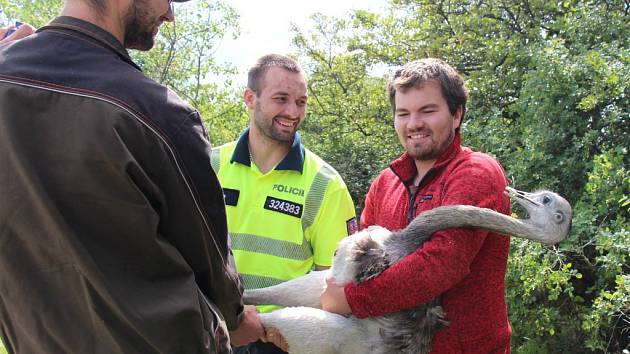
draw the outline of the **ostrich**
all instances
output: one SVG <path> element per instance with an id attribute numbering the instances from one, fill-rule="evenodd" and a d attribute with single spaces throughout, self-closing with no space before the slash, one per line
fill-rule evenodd
<path id="1" fill-rule="evenodd" d="M 551 245 L 562 241 L 570 231 L 572 208 L 565 199 L 550 191 L 527 193 L 507 187 L 505 192 L 529 213 L 529 219 L 519 220 L 488 209 L 462 205 L 443 206 L 420 214 L 404 229 L 398 232 L 391 232 L 382 227 L 374 226 L 346 238 L 340 242 L 333 258 L 333 265 L 328 271 L 314 271 L 302 277 L 271 287 L 245 291 L 244 302 L 255 305 L 272 304 L 286 307 L 275 312 L 260 315 L 262 323 L 266 328 L 279 331 L 287 343 L 291 353 L 302 354 L 372 353 L 429 353 L 434 333 L 448 324 L 437 298 L 411 309 L 378 317 L 358 319 L 353 316 L 346 317 L 321 310 L 319 296 L 325 285 L 325 277 L 330 273 L 339 287 L 351 282 L 358 283 L 374 277 L 418 248 L 435 232 L 442 229 L 458 227 L 482 228 L 493 232 L 515 236 Z"/>

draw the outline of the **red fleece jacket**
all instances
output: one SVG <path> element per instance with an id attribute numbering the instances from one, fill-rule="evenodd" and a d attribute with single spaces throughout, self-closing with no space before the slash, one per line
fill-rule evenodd
<path id="1" fill-rule="evenodd" d="M 416 306 L 439 296 L 451 325 L 439 332 L 434 339 L 431 353 L 509 353 L 511 333 L 504 294 L 504 280 L 509 250 L 509 238 L 482 230 L 458 228 L 436 232 L 422 247 L 376 277 L 361 284 L 346 286 L 345 293 L 353 314 L 360 318 L 381 315 Z M 405 153 L 378 176 L 372 184 L 366 198 L 365 208 L 361 217 L 361 228 L 378 224 L 391 230 L 401 230 L 418 214 L 442 205 L 466 204 L 492 209 L 510 215 L 509 198 L 502 193 L 507 183 L 502 167 L 490 156 L 460 146 L 460 136 L 458 132 L 453 142 L 424 177 L 416 193 L 412 195 L 408 187 L 417 173 L 413 160 Z"/>

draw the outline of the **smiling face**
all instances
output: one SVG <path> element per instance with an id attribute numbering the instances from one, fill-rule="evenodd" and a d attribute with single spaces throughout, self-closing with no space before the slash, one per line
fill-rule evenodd
<path id="1" fill-rule="evenodd" d="M 265 73 L 258 93 L 248 88 L 245 93 L 245 102 L 251 113 L 251 121 L 250 128 L 254 134 L 261 135 L 276 142 L 291 144 L 298 128 L 305 118 L 307 102 L 307 90 L 304 75 L 300 72 L 296 73 L 277 67 L 270 67 Z"/>
<path id="2" fill-rule="evenodd" d="M 174 20 L 173 12 L 168 0 L 134 0 L 124 16 L 125 25 L 124 40 L 124 46 L 131 49 L 148 50 L 154 46 L 155 38 L 162 23 L 166 21 L 169 22 Z"/>
<path id="3" fill-rule="evenodd" d="M 403 90 L 398 90 L 395 95 L 395 128 L 402 146 L 414 160 L 432 163 L 442 154 L 453 140 L 455 133 L 461 122 L 462 108 L 457 109 L 454 115 L 450 112 L 447 102 L 442 93 L 439 83 L 433 79 L 423 83 L 419 88 L 413 87 Z"/>

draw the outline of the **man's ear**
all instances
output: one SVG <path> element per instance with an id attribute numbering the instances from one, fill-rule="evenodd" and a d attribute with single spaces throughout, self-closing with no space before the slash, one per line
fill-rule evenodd
<path id="1" fill-rule="evenodd" d="M 246 88 L 243 95 L 244 102 L 248 109 L 253 110 L 255 109 L 255 102 L 256 94 L 252 89 L 248 88 Z"/>
<path id="2" fill-rule="evenodd" d="M 454 129 L 456 129 L 460 128 L 462 120 L 462 115 L 463 117 L 464 110 L 463 106 L 460 105 L 457 109 L 454 116 Z"/>

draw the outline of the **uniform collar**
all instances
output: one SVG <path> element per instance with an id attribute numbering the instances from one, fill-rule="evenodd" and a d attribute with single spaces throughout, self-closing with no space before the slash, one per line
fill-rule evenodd
<path id="1" fill-rule="evenodd" d="M 407 184 L 411 182 L 417 174 L 417 170 L 414 161 L 406 151 L 397 159 L 389 165 L 392 170 L 403 182 Z M 437 170 L 442 168 L 448 164 L 461 150 L 461 139 L 460 132 L 456 131 L 453 141 L 449 146 L 435 162 L 430 170 Z"/>
<path id="2" fill-rule="evenodd" d="M 70 31 L 81 34 L 96 43 L 113 51 L 124 61 L 132 65 L 139 70 L 141 70 L 139 66 L 133 62 L 123 44 L 110 33 L 92 23 L 74 17 L 66 16 L 59 16 L 43 27 L 36 31 L 39 32 L 46 30 L 53 30 Z"/>
<path id="3" fill-rule="evenodd" d="M 294 170 L 301 173 L 303 172 L 304 156 L 304 147 L 301 143 L 301 136 L 296 132 L 294 140 L 289 151 L 282 161 L 275 167 L 275 170 Z M 238 162 L 247 166 L 251 166 L 250 154 L 248 141 L 249 129 L 248 127 L 241 135 L 238 140 L 231 159 L 231 163 Z"/>

